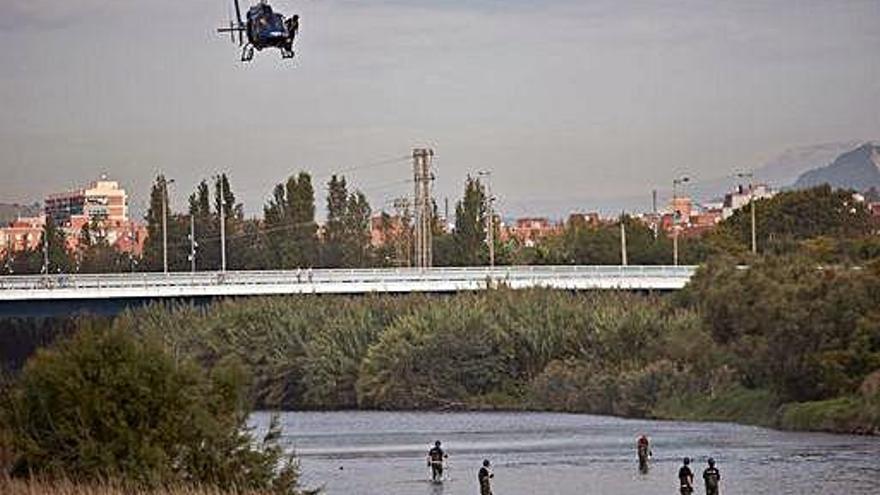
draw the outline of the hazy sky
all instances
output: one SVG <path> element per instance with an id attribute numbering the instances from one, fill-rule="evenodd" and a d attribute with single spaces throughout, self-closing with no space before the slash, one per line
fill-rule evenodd
<path id="1" fill-rule="evenodd" d="M 880 136 L 880 0 L 698 1 L 526 0 L 275 0 L 272 6 L 285 13 L 300 12 L 302 28 L 295 62 L 282 61 L 277 51 L 263 51 L 247 66 L 238 61 L 239 49 L 213 30 L 228 20 L 231 2 L 223 0 L 4 0 L 0 17 L 0 172 L 0 201 L 34 201 L 48 192 L 86 183 L 104 171 L 130 189 L 135 209 L 144 204 L 152 177 L 160 170 L 176 180 L 174 198 L 178 209 L 198 180 L 225 169 L 250 214 L 259 211 L 274 183 L 303 168 L 324 181 L 331 172 L 409 155 L 415 145 L 436 149 L 437 198 L 458 196 L 466 173 L 489 168 L 507 216 L 523 215 L 530 205 L 555 198 L 589 206 L 614 197 L 645 194 L 655 187 L 667 187 L 674 175 L 686 172 L 696 179 L 723 176 L 735 168 L 754 166 L 792 146 Z M 396 196 L 412 193 L 410 164 L 401 162 L 348 173 L 349 181 L 364 189 L 376 210 Z"/>

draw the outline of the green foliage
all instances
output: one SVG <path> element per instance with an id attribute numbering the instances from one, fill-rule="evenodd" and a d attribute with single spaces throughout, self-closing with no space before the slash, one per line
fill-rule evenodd
<path id="1" fill-rule="evenodd" d="M 310 175 L 301 171 L 297 176 L 290 176 L 285 183 L 276 185 L 273 194 L 273 198 L 264 208 L 264 225 L 267 237 L 270 266 L 281 268 L 311 267 L 317 264 L 317 225 L 315 221 L 315 201 Z"/>
<path id="2" fill-rule="evenodd" d="M 769 252 L 783 253 L 788 252 L 792 242 L 824 236 L 854 238 L 869 234 L 871 230 L 870 215 L 864 203 L 854 201 L 852 191 L 832 189 L 828 184 L 809 189 L 782 192 L 770 199 L 757 200 L 755 204 L 759 252 Z M 744 245 L 750 245 L 751 220 L 749 208 L 741 208 L 718 226 L 722 231 L 737 239 Z"/>
<path id="3" fill-rule="evenodd" d="M 832 397 L 853 392 L 863 378 L 880 364 L 880 326 L 876 325 L 876 309 L 880 300 L 880 279 L 876 268 L 856 269 L 817 266 L 813 260 L 797 257 L 771 257 L 757 261 L 748 268 L 739 267 L 731 259 L 718 259 L 701 268 L 686 290 L 678 296 L 681 304 L 698 310 L 714 339 L 735 354 L 740 361 L 746 386 L 771 387 L 783 400 L 806 401 Z"/>
<path id="4" fill-rule="evenodd" d="M 75 335 L 35 354 L 1 402 L 0 423 L 10 438 L 17 458 L 12 474 L 19 476 L 37 475 L 87 481 L 119 479 L 148 486 L 189 483 L 293 493 L 297 482 L 297 467 L 292 459 L 285 459 L 277 441 L 280 431 L 274 422 L 260 449 L 254 446 L 254 441 L 243 425 L 249 410 L 246 398 L 248 378 L 242 367 L 231 360 L 224 360 L 206 371 L 188 359 L 171 356 L 158 340 L 138 340 L 124 328 L 110 328 L 107 324 L 86 322 Z"/>
<path id="5" fill-rule="evenodd" d="M 861 398 L 853 396 L 845 396 L 827 400 L 787 404 L 781 408 L 779 424 L 783 429 L 835 431 L 858 433 L 875 433 L 880 431 L 880 401 Z"/>
<path id="6" fill-rule="evenodd" d="M 333 175 L 328 183 L 327 208 L 327 218 L 325 226 L 324 241 L 321 247 L 322 252 L 321 257 L 323 266 L 330 267 L 364 267 L 369 266 L 370 262 L 369 250 L 371 209 L 364 194 L 358 190 L 349 194 L 345 178 Z"/>
<path id="7" fill-rule="evenodd" d="M 723 389 L 714 394 L 691 394 L 671 395 L 660 401 L 654 409 L 654 414 L 660 417 L 682 420 L 719 421 L 740 422 L 757 425 L 770 426 L 775 426 L 779 402 L 778 398 L 771 392 L 765 389 L 748 389 L 738 385 L 734 385 Z"/>
<path id="8" fill-rule="evenodd" d="M 464 193 L 462 200 L 457 203 L 455 210 L 455 229 L 452 235 L 455 248 L 455 254 L 451 264 L 457 266 L 471 266 L 484 264 L 488 257 L 488 249 L 486 245 L 486 196 L 485 189 L 478 179 L 467 176 Z"/>

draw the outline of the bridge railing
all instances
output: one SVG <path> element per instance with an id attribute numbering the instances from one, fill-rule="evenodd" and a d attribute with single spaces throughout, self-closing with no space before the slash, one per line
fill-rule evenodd
<path id="1" fill-rule="evenodd" d="M 519 281 L 528 281 L 539 286 L 542 280 L 579 279 L 688 279 L 694 274 L 694 266 L 551 266 L 450 267 L 442 267 L 426 269 L 410 268 L 340 269 L 306 269 L 259 271 L 198 272 L 83 274 L 17 275 L 0 276 L 0 291 L 133 288 L 196 287 L 227 285 L 262 285 L 366 283 L 375 284 L 407 282 L 469 282 L 489 280 L 499 283 Z"/>

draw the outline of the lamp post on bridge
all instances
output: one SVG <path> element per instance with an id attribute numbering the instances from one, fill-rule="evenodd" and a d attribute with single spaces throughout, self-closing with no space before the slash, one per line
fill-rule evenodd
<path id="1" fill-rule="evenodd" d="M 168 274 L 167 229 L 168 205 L 167 207 L 168 199 L 168 186 L 170 183 L 174 183 L 174 179 L 166 179 L 163 174 L 163 185 L 162 208 L 162 221 L 163 243 L 163 273 Z"/>

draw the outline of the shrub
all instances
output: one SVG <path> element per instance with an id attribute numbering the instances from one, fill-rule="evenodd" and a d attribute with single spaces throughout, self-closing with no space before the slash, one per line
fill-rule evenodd
<path id="1" fill-rule="evenodd" d="M 292 493 L 297 483 L 297 466 L 290 457 L 282 465 L 283 455 L 277 441 L 280 432 L 275 422 L 259 448 L 243 425 L 249 411 L 246 399 L 247 376 L 242 366 L 232 361 L 222 361 L 208 371 L 188 359 L 175 359 L 155 340 L 140 341 L 130 333 L 99 322 L 84 322 L 81 329 L 73 336 L 39 352 L 29 360 L 0 405 L 0 424 L 9 436 L 15 456 L 12 476 L 44 476 L 84 481 L 115 479 L 147 486 L 188 483 Z"/>

